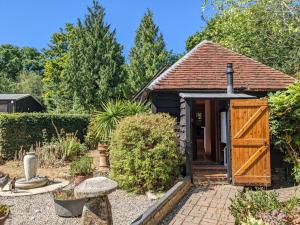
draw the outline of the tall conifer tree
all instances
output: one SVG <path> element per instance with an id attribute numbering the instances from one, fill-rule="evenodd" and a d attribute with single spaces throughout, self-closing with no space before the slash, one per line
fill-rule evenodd
<path id="1" fill-rule="evenodd" d="M 134 45 L 130 52 L 130 63 L 128 67 L 129 82 L 133 93 L 142 88 L 169 60 L 169 53 L 167 52 L 163 36 L 159 31 L 159 27 L 154 23 L 153 17 L 153 13 L 148 9 L 144 15 L 140 24 L 136 32 L 135 40 Z"/>
<path id="2" fill-rule="evenodd" d="M 122 86 L 125 79 L 125 75 L 123 67 L 125 61 L 122 52 L 122 46 L 116 42 L 115 31 L 110 31 L 110 26 L 104 22 L 105 12 L 104 8 L 95 0 L 93 2 L 93 6 L 88 8 L 88 13 L 83 21 L 79 20 L 78 23 L 74 40 L 69 44 L 69 60 L 65 75 L 67 88 L 65 89 L 69 95 L 74 95 L 76 93 L 77 104 L 79 103 L 88 111 L 95 109 L 100 107 L 102 101 L 112 98 L 122 97 Z"/>

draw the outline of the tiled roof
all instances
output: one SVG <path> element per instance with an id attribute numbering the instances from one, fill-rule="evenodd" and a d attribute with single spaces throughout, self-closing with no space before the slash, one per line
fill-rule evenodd
<path id="1" fill-rule="evenodd" d="M 176 89 L 193 90 L 218 90 L 226 89 L 227 82 L 226 75 L 226 71 L 227 63 L 233 63 L 234 75 L 234 89 L 250 91 L 269 91 L 283 89 L 296 81 L 296 79 L 272 68 L 240 54 L 234 52 L 215 43 L 208 41 L 203 41 L 172 66 L 151 82 L 150 83 L 147 88 L 151 90 L 172 90 Z"/>

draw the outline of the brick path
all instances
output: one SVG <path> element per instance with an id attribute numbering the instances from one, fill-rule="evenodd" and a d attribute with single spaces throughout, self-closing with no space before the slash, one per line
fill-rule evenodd
<path id="1" fill-rule="evenodd" d="M 238 192 L 242 190 L 242 187 L 238 187 L 229 185 L 220 185 L 216 186 L 212 186 L 208 188 L 198 187 L 192 188 L 190 192 L 181 201 L 173 211 L 167 216 L 163 222 L 164 225 L 218 225 L 234 225 L 234 218 L 230 214 L 228 208 L 230 204 L 230 198 L 234 197 Z"/>
<path id="2" fill-rule="evenodd" d="M 243 188 L 235 186 L 227 185 L 220 185 L 207 188 L 199 187 L 193 187 L 188 194 L 184 197 L 170 214 L 166 217 L 162 223 L 164 225 L 230 225 L 234 225 L 234 218 L 230 214 L 228 207 L 230 204 L 230 198 L 234 197 L 238 192 L 243 190 Z M 300 198 L 300 186 L 296 187 L 283 188 L 275 190 L 279 195 L 279 201 L 285 201 L 294 195 L 299 196 Z"/>
<path id="3" fill-rule="evenodd" d="M 278 193 L 278 197 L 279 201 L 284 202 L 282 201 L 287 201 L 289 199 L 294 196 L 300 197 L 300 185 L 298 186 L 277 189 L 274 191 Z M 271 189 L 270 191 L 272 191 Z"/>

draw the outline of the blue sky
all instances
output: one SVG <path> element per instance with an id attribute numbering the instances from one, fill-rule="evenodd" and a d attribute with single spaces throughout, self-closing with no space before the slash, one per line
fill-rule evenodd
<path id="1" fill-rule="evenodd" d="M 126 56 L 133 44 L 135 32 L 142 17 L 148 7 L 153 11 L 155 20 L 164 36 L 167 48 L 177 53 L 183 52 L 185 48 L 185 40 L 192 34 L 202 29 L 205 24 L 200 17 L 202 0 L 107 0 L 99 0 L 106 10 L 106 22 L 111 24 L 111 27 L 116 29 L 118 41 L 124 46 L 124 52 Z M 82 18 L 86 12 L 86 6 L 91 4 L 93 0 L 0 0 L 0 44 L 6 44 L 8 43 L 20 46 L 30 46 L 39 49 L 45 48 L 49 42 L 52 33 L 58 31 L 60 27 L 64 27 L 64 24 L 68 22 L 76 22 L 77 18 Z"/>

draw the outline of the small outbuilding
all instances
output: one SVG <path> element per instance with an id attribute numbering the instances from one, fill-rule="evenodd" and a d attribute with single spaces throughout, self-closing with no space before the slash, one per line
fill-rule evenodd
<path id="1" fill-rule="evenodd" d="M 40 112 L 44 110 L 44 108 L 40 102 L 35 99 L 35 98 L 28 94 L 0 94 L 0 113 L 6 113 L 25 112 Z"/>
<path id="2" fill-rule="evenodd" d="M 135 99 L 140 101 L 151 100 L 153 113 L 164 112 L 176 117 L 179 127 L 180 147 L 186 154 L 186 173 L 195 180 L 204 177 L 226 179 L 230 183 L 237 185 L 261 185 L 265 186 L 271 184 L 271 170 L 270 149 L 268 101 L 262 98 L 270 92 L 286 89 L 290 84 L 294 83 L 296 79 L 250 58 L 234 52 L 215 43 L 208 41 L 202 41 L 182 58 L 166 70 L 158 74 L 140 91 L 135 95 Z"/>

